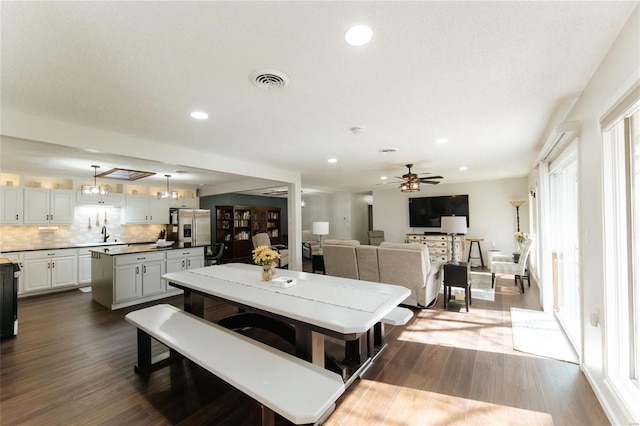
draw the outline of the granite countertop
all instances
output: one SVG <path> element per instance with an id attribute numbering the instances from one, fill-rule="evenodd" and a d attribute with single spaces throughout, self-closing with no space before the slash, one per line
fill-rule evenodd
<path id="1" fill-rule="evenodd" d="M 46 247 L 26 249 L 2 249 L 2 253 L 17 252 L 26 252 L 46 250 L 51 250 L 74 249 L 93 247 L 100 247 L 100 250 L 94 250 L 103 254 L 105 250 L 101 247 L 109 248 L 110 253 L 115 253 L 115 246 L 119 249 L 131 249 L 130 253 L 171 249 L 175 249 L 190 248 L 189 243 L 184 243 L 174 242 L 171 246 L 158 248 L 155 244 L 155 241 L 133 242 L 116 241 L 103 243 L 101 242 L 95 243 L 91 243 Z M 146 246 L 154 246 L 151 250 Z M 206 247 L 206 245 L 202 245 L 201 247 Z"/>
<path id="2" fill-rule="evenodd" d="M 164 246 L 160 247 L 155 244 L 140 244 L 126 247 L 122 246 L 95 249 L 90 251 L 113 256 L 128 254 L 151 252 L 164 251 L 178 249 L 204 247 L 205 246 L 187 246 L 186 248 L 184 243 L 175 243 L 169 246 Z"/>
<path id="3" fill-rule="evenodd" d="M 56 246 L 25 249 L 3 249 L 2 251 L 3 253 L 14 252 L 27 252 L 31 251 L 52 250 L 72 249 L 92 247 L 113 246 L 117 246 L 135 244 L 149 244 L 152 242 L 133 243 L 129 243 L 122 241 L 115 241 L 113 242 L 108 242 L 104 243 L 102 242 L 81 244 L 65 245 Z"/>

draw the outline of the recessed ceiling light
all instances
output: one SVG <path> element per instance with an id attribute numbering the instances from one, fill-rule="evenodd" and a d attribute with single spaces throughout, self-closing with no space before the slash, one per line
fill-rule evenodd
<path id="1" fill-rule="evenodd" d="M 327 162 L 332 163 L 336 163 L 338 160 L 335 158 L 331 158 L 327 160 L 329 161 Z"/>
<path id="2" fill-rule="evenodd" d="M 345 35 L 345 39 L 350 45 L 355 46 L 360 46 L 365 44 L 369 42 L 372 37 L 372 29 L 365 25 L 357 25 L 352 27 L 347 31 Z"/>
<path id="3" fill-rule="evenodd" d="M 208 114 L 204 112 L 198 111 L 194 111 L 190 114 L 192 118 L 202 120 L 208 119 Z"/>
<path id="4" fill-rule="evenodd" d="M 381 176 L 380 179 L 383 180 L 387 180 L 388 179 L 387 176 Z"/>
<path id="5" fill-rule="evenodd" d="M 448 142 L 448 139 L 446 138 L 440 138 L 436 139 L 435 143 L 438 144 L 443 144 Z"/>
<path id="6" fill-rule="evenodd" d="M 464 171 L 468 170 L 468 167 L 467 166 L 463 166 L 459 168 L 460 171 Z"/>

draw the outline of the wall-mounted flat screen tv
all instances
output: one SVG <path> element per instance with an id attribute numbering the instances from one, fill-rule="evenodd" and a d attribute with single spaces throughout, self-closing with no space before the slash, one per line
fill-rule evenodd
<path id="1" fill-rule="evenodd" d="M 410 227 L 441 227 L 441 216 L 465 216 L 467 221 L 467 227 L 469 227 L 469 208 L 468 195 L 452 195 L 448 196 L 440 196 L 413 198 L 409 198 L 409 205 Z"/>

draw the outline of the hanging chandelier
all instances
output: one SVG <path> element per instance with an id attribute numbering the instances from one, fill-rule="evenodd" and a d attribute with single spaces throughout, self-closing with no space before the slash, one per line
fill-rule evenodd
<path id="1" fill-rule="evenodd" d="M 169 186 L 169 178 L 172 176 L 168 174 L 164 175 L 167 179 L 167 187 L 166 191 L 158 193 L 158 199 L 167 199 L 165 198 L 177 199 L 178 197 L 178 193 L 174 191 L 170 191 Z"/>
<path id="2" fill-rule="evenodd" d="M 94 169 L 94 186 L 88 185 L 83 185 L 81 189 L 81 193 L 87 195 L 108 195 L 109 191 L 108 186 L 97 186 L 97 169 L 101 167 L 97 165 L 91 165 Z"/>

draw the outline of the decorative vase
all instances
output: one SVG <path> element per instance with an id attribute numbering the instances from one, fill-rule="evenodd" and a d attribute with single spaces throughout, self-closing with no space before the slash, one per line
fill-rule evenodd
<path id="1" fill-rule="evenodd" d="M 265 281 L 271 281 L 272 278 L 275 274 L 275 272 L 270 264 L 264 264 L 266 265 L 262 265 L 262 280 Z"/>

